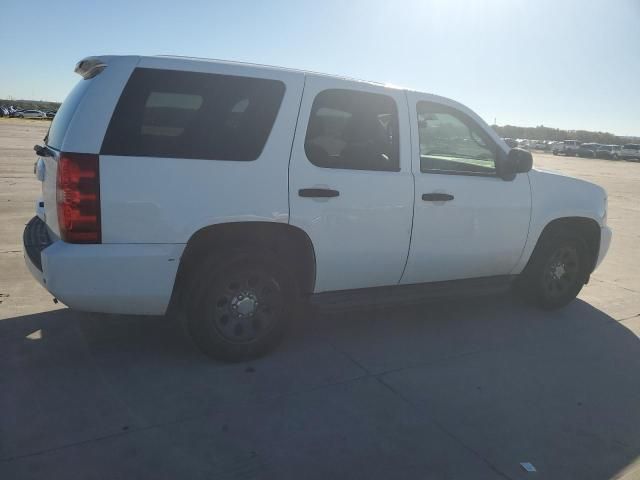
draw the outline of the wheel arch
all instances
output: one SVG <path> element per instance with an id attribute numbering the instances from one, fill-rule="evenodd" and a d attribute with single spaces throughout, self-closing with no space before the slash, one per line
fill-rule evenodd
<path id="1" fill-rule="evenodd" d="M 548 222 L 542 230 L 536 241 L 535 246 L 527 262 L 527 266 L 530 264 L 541 242 L 546 238 L 551 235 L 564 232 L 576 233 L 584 242 L 589 256 L 588 261 L 588 274 L 592 273 L 595 268 L 598 256 L 600 245 L 600 226 L 597 221 L 592 218 L 579 216 L 568 216 L 554 219 Z"/>
<path id="2" fill-rule="evenodd" d="M 290 270 L 298 284 L 301 295 L 306 296 L 312 293 L 315 287 L 316 273 L 316 262 L 315 251 L 311 240 L 304 230 L 286 223 L 263 221 L 246 221 L 215 224 L 204 227 L 192 234 L 188 241 L 181 257 L 174 285 L 171 301 L 171 306 L 175 308 L 180 305 L 184 292 L 184 288 L 187 284 L 186 280 L 197 266 L 203 255 L 213 251 L 220 251 L 233 247 L 259 248 L 273 256 Z"/>

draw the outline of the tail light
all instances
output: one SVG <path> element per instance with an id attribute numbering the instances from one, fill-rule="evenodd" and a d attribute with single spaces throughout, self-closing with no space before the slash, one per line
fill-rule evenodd
<path id="1" fill-rule="evenodd" d="M 59 229 L 62 240 L 71 243 L 101 243 L 100 195 L 99 184 L 99 155 L 71 153 L 61 153 L 58 164 L 57 173 L 57 188 L 56 192 Z"/>

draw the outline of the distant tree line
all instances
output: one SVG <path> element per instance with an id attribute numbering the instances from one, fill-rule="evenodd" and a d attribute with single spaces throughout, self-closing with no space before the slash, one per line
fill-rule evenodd
<path id="1" fill-rule="evenodd" d="M 581 130 L 568 130 L 556 129 L 540 125 L 535 127 L 521 127 L 509 125 L 500 126 L 492 124 L 492 128 L 503 138 L 556 141 L 569 140 L 576 140 L 583 143 L 618 144 L 631 143 L 640 143 L 640 137 L 621 137 L 608 132 L 596 132 Z M 0 99 L 0 105 L 7 106 L 13 105 L 16 109 L 33 109 L 51 111 L 57 111 L 61 104 L 57 102 L 26 100 L 22 100 Z"/>
<path id="2" fill-rule="evenodd" d="M 583 143 L 618 144 L 631 143 L 636 143 L 640 142 L 640 137 L 621 137 L 608 132 L 594 132 L 582 130 L 562 130 L 543 126 L 529 127 L 521 127 L 509 125 L 500 126 L 492 124 L 492 128 L 503 138 L 525 139 L 554 141 L 571 140 L 576 140 Z"/>
<path id="3" fill-rule="evenodd" d="M 31 100 L 20 100 L 4 99 L 0 99 L 0 105 L 8 107 L 12 105 L 17 109 L 30 109 L 52 111 L 57 111 L 61 104 L 58 102 L 41 101 Z"/>

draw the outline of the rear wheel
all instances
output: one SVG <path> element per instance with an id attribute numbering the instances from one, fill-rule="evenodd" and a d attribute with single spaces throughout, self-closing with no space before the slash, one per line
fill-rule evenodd
<path id="1" fill-rule="evenodd" d="M 578 237 L 570 233 L 563 232 L 548 235 L 540 241 L 518 283 L 520 291 L 530 300 L 545 309 L 552 309 L 564 306 L 576 298 L 586 281 L 588 274 L 588 263 L 587 252 L 584 242 Z"/>
<path id="2" fill-rule="evenodd" d="M 183 297 L 186 304 L 186 316 L 189 333 L 200 350 L 213 358 L 225 361 L 239 361 L 251 359 L 267 353 L 278 345 L 290 321 L 292 309 L 296 295 L 295 283 L 288 271 L 266 256 L 248 252 L 238 251 L 223 255 L 210 256 L 195 273 Z"/>

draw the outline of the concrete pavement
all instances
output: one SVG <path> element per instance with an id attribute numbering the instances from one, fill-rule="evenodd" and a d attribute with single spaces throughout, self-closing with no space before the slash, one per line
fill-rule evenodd
<path id="1" fill-rule="evenodd" d="M 0 479 L 239 478 L 300 478 L 569 479 L 640 478 L 640 255 L 637 248 L 640 235 L 640 164 L 535 155 L 535 164 L 594 181 L 608 189 L 614 238 L 610 254 L 574 304 L 552 313 L 532 309 L 507 296 L 438 303 L 417 307 L 316 315 L 300 320 L 279 351 L 251 363 L 229 365 L 217 363 L 197 353 L 173 320 L 159 317 L 133 317 L 79 313 L 55 304 L 28 274 L 21 255 L 21 230 L 32 214 L 39 187 L 32 173 L 32 145 L 43 138 L 48 123 L 4 120 L 0 122 L 0 365 Z M 519 462 L 531 462 L 539 472 L 526 473 Z"/>

